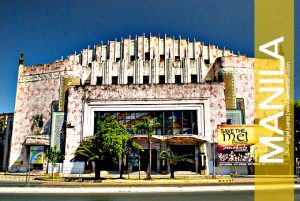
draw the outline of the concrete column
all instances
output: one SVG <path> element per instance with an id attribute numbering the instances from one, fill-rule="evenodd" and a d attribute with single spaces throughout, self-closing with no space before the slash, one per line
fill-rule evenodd
<path id="1" fill-rule="evenodd" d="M 167 83 L 172 83 L 172 63 L 171 59 L 168 58 L 165 64 L 166 64 L 166 79 Z"/>
<path id="2" fill-rule="evenodd" d="M 160 173 L 160 158 L 158 156 L 158 152 L 159 150 L 157 148 L 157 173 Z"/>
<path id="3" fill-rule="evenodd" d="M 181 83 L 185 83 L 185 60 L 181 60 Z"/>
<path id="4" fill-rule="evenodd" d="M 204 143 L 204 153 L 206 157 L 206 165 L 207 175 L 209 175 L 211 169 L 212 171 L 213 169 L 213 167 L 210 167 L 209 161 L 212 161 L 210 160 L 214 157 L 212 157 L 212 153 L 210 152 L 212 152 L 211 147 L 209 142 L 205 142 L 207 143 Z M 213 164 L 214 163 L 210 164 L 213 165 Z"/>
<path id="5" fill-rule="evenodd" d="M 172 151 L 170 149 L 170 145 L 168 144 L 166 144 L 166 151 Z M 167 170 L 169 174 L 170 172 L 170 165 L 168 161 L 167 163 Z"/>
<path id="6" fill-rule="evenodd" d="M 199 173 L 199 145 L 197 145 L 199 144 L 195 145 L 195 169 L 196 173 Z"/>
<path id="7" fill-rule="evenodd" d="M 12 128 L 10 128 L 10 124 L 9 117 L 6 121 L 7 124 L 5 136 L 4 147 L 3 161 L 3 165 L 4 167 L 8 166 L 8 162 L 7 160 L 9 148 L 9 145 L 8 140 L 11 135 L 10 130 L 11 132 Z"/>
<path id="8" fill-rule="evenodd" d="M 127 61 L 123 59 L 122 62 L 123 60 L 123 84 L 127 84 L 128 82 L 128 61 Z"/>
<path id="9" fill-rule="evenodd" d="M 102 64 L 103 73 L 102 71 L 103 77 L 103 84 L 106 84 L 107 82 L 107 61 L 104 61 Z"/>
<path id="10" fill-rule="evenodd" d="M 117 63 L 117 70 L 118 84 L 122 84 L 122 79 L 123 81 L 122 74 L 123 76 L 122 69 L 122 65 L 121 67 L 122 63 L 121 61 Z"/>
<path id="11" fill-rule="evenodd" d="M 195 61 L 197 61 L 196 66 L 197 64 L 197 81 L 199 84 L 202 80 L 202 65 L 201 64 L 202 60 L 200 57 Z"/>
<path id="12" fill-rule="evenodd" d="M 186 82 L 184 83 L 191 83 L 191 74 L 190 63 L 190 59 L 188 58 L 186 58 Z"/>
<path id="13" fill-rule="evenodd" d="M 143 84 L 143 60 L 138 59 L 137 61 L 136 59 L 136 63 L 135 67 L 136 66 L 135 70 L 136 72 L 135 76 L 136 78 L 136 83 L 134 84 Z"/>
<path id="14" fill-rule="evenodd" d="M 155 73 L 155 77 L 153 78 L 155 78 L 155 82 L 154 83 L 158 84 L 159 82 L 159 58 L 155 58 L 154 61 L 154 66 L 155 70 L 154 68 Z"/>
<path id="15" fill-rule="evenodd" d="M 139 83 L 142 84 L 143 84 L 143 80 L 144 70 L 144 60 L 140 59 L 142 60 L 139 60 Z"/>

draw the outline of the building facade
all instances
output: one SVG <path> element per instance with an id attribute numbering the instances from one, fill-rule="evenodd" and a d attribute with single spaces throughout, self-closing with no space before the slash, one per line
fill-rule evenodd
<path id="1" fill-rule="evenodd" d="M 45 169 L 46 165 L 45 161 L 33 162 L 32 154 L 37 147 L 41 152 L 45 152 L 49 146 L 58 146 L 65 154 L 65 162 L 74 161 L 74 153 L 83 139 L 94 134 L 96 122 L 106 116 L 113 115 L 121 123 L 125 124 L 131 133 L 130 127 L 145 117 L 149 117 L 155 128 L 155 132 L 153 136 L 152 165 L 154 171 L 160 172 L 169 166 L 157 157 L 158 150 L 171 150 L 178 154 L 192 154 L 194 158 L 194 164 L 179 164 L 176 170 L 193 171 L 199 173 L 208 174 L 212 172 L 214 150 L 213 142 L 217 142 L 216 130 L 218 125 L 225 124 L 254 124 L 254 91 L 253 58 L 234 54 L 230 50 L 220 49 L 214 45 L 207 45 L 195 40 L 191 41 L 181 38 L 154 36 L 150 35 L 111 41 L 106 44 L 102 43 L 93 47 L 82 50 L 80 54 L 72 54 L 66 59 L 47 64 L 31 66 L 24 66 L 24 56 L 20 57 L 16 99 L 14 125 L 11 148 L 10 167 L 33 167 Z M 147 150 L 147 137 L 142 134 L 132 135 L 132 139 L 141 145 L 143 149 Z M 141 169 L 146 169 L 146 151 L 141 157 Z M 128 165 L 131 171 L 135 171 L 135 165 Z M 119 168 L 108 165 L 108 169 L 115 169 Z"/>
<path id="2" fill-rule="evenodd" d="M 13 126 L 13 113 L 2 113 L 4 114 L 0 114 L 0 124 L 1 122 L 0 133 L 0 169 L 4 171 L 7 170 L 9 159 L 10 147 L 12 134 Z"/>

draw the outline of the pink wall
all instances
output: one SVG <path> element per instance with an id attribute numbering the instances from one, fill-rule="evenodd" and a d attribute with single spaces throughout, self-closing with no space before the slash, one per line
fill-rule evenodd
<path id="1" fill-rule="evenodd" d="M 165 99 L 166 100 L 175 99 L 210 98 L 210 116 L 211 114 L 210 122 L 213 129 L 223 122 L 226 122 L 226 113 L 224 91 L 224 85 L 221 83 L 215 83 L 211 84 L 183 84 L 179 85 L 175 84 L 151 85 L 114 85 L 92 86 L 71 87 L 69 91 L 68 120 L 75 128 L 67 128 L 66 160 L 71 160 L 74 156 L 74 152 L 79 145 L 81 139 L 80 138 L 82 131 L 82 105 L 84 97 L 89 97 L 90 100 L 112 101 L 133 100 Z"/>

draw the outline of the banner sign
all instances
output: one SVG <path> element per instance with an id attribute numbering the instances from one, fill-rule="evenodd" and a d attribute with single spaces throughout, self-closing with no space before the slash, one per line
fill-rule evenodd
<path id="1" fill-rule="evenodd" d="M 255 143 L 254 130 L 253 126 L 241 125 L 223 125 L 218 128 L 218 150 L 219 166 L 228 166 L 235 165 L 239 166 L 248 165 L 253 165 L 254 161 L 254 147 Z"/>
<path id="2" fill-rule="evenodd" d="M 30 164 L 43 164 L 44 152 L 44 146 L 30 146 Z"/>

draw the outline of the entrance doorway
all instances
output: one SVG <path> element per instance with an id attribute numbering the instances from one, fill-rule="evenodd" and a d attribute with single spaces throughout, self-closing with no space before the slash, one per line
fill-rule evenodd
<path id="1" fill-rule="evenodd" d="M 147 149 L 146 149 L 142 152 L 140 152 L 140 157 L 141 163 L 140 161 L 141 167 L 141 171 L 147 171 L 148 163 L 149 154 L 149 150 Z M 155 149 L 150 150 L 153 151 L 152 152 L 151 157 L 152 155 L 151 171 L 157 171 L 157 150 Z"/>
<path id="2" fill-rule="evenodd" d="M 190 171 L 195 172 L 195 146 L 193 145 L 171 145 L 170 148 L 172 152 L 176 155 L 189 155 L 188 157 L 192 159 L 194 161 L 193 163 L 183 162 L 178 163 L 175 167 L 175 171 Z"/>

